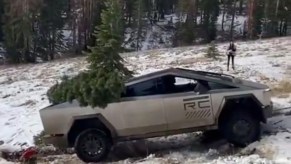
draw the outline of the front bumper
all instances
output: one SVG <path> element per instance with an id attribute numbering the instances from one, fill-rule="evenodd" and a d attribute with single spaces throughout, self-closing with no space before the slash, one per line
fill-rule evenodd
<path id="1" fill-rule="evenodd" d="M 67 140 L 65 136 L 59 136 L 45 135 L 43 138 L 45 144 L 50 145 L 52 145 L 58 148 L 68 148 L 68 144 Z"/>
<path id="2" fill-rule="evenodd" d="M 266 120 L 271 117 L 273 116 L 273 103 L 270 104 L 272 105 L 264 106 L 263 109 L 264 116 Z"/>

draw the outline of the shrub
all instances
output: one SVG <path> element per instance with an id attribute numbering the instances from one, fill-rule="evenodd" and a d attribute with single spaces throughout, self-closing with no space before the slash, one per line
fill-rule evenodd
<path id="1" fill-rule="evenodd" d="M 214 41 L 212 41 L 209 46 L 207 50 L 206 57 L 216 59 L 218 59 L 216 58 L 220 55 L 218 50 L 217 47 L 217 46 Z"/>

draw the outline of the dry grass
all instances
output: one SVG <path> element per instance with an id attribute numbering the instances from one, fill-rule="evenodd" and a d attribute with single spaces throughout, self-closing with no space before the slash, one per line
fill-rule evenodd
<path id="1" fill-rule="evenodd" d="M 273 148 L 269 147 L 266 146 L 266 147 L 255 151 L 255 153 L 259 155 L 261 157 L 263 157 L 267 159 L 272 160 L 275 154 L 275 150 L 274 152 Z"/>
<path id="2" fill-rule="evenodd" d="M 24 103 L 19 105 L 20 106 L 32 106 L 36 104 L 37 103 L 32 100 L 29 100 Z"/>
<path id="3" fill-rule="evenodd" d="M 290 96 L 291 92 L 291 80 L 284 80 L 280 82 L 271 90 L 273 90 L 273 94 L 274 96 L 278 96 L 282 98 L 288 98 Z"/>
<path id="4" fill-rule="evenodd" d="M 45 133 L 43 130 L 42 132 L 37 135 L 33 137 L 34 141 L 34 144 L 39 147 L 41 147 L 45 146 L 43 139 L 44 139 Z"/>
<path id="5" fill-rule="evenodd" d="M 267 56 L 273 58 L 278 58 L 285 57 L 285 54 L 277 54 L 273 55 Z"/>
<path id="6" fill-rule="evenodd" d="M 271 81 L 271 79 L 264 75 L 261 75 L 259 76 L 262 81 Z"/>

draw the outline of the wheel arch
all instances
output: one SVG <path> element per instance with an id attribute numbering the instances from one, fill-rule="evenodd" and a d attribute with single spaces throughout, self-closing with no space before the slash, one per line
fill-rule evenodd
<path id="1" fill-rule="evenodd" d="M 106 133 L 106 135 L 108 135 L 112 141 L 113 143 L 116 138 L 117 138 L 117 134 L 116 130 L 111 123 L 107 121 L 105 117 L 100 114 L 95 114 L 93 115 L 77 116 L 73 118 L 70 124 L 69 129 L 67 133 L 67 139 L 69 147 L 73 147 L 75 141 L 78 135 L 83 131 L 89 129 L 98 128 Z"/>
<path id="2" fill-rule="evenodd" d="M 251 113 L 257 117 L 258 117 L 260 122 L 266 123 L 267 121 L 266 117 L 264 115 L 263 108 L 263 104 L 252 94 L 246 94 L 242 95 L 238 95 L 228 96 L 224 97 L 219 109 L 219 114 L 216 121 L 218 126 L 228 115 L 229 114 L 235 110 L 242 109 L 249 111 Z"/>

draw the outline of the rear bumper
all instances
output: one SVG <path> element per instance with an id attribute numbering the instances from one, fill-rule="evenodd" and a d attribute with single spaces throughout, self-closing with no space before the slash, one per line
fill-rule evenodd
<path id="1" fill-rule="evenodd" d="M 50 145 L 52 145 L 58 148 L 68 148 L 68 144 L 67 140 L 65 136 L 59 136 L 45 135 L 43 139 L 45 144 Z"/>

